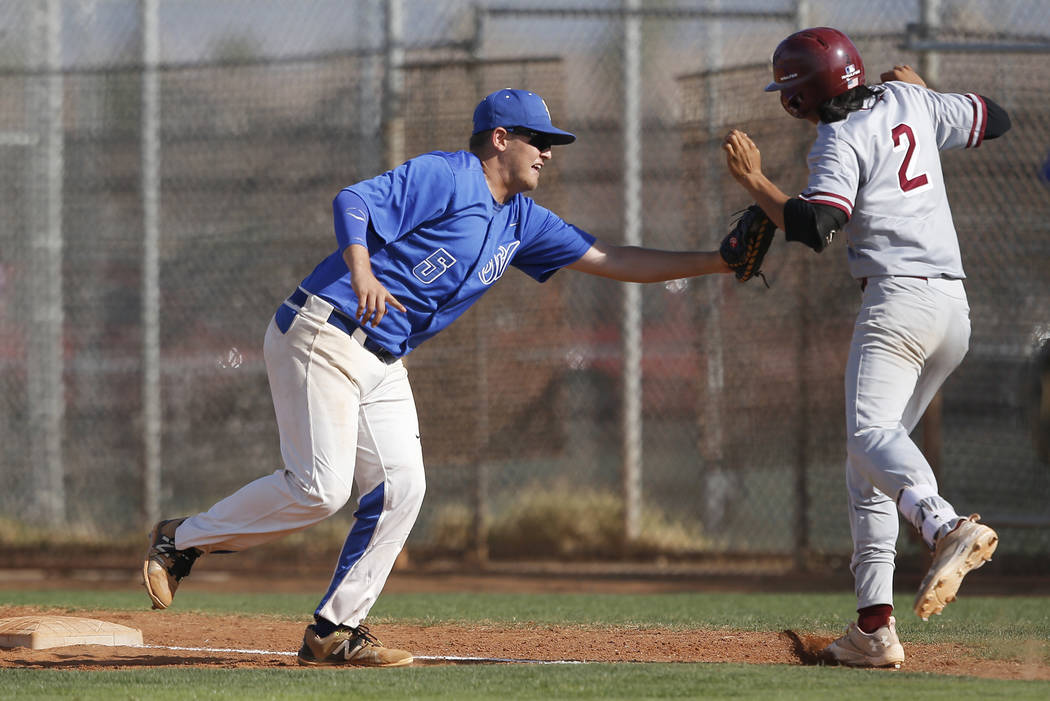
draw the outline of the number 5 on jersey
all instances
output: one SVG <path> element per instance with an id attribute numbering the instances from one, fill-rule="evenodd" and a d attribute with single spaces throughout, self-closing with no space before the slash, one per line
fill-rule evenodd
<path id="1" fill-rule="evenodd" d="M 452 265 L 456 263 L 456 259 L 444 248 L 439 248 L 413 268 L 413 275 L 422 282 L 429 285 L 446 272 Z"/>

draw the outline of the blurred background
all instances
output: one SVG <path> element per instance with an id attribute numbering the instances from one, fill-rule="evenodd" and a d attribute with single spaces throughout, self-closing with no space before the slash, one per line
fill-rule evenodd
<path id="1" fill-rule="evenodd" d="M 672 249 L 715 248 L 747 195 L 727 177 L 719 144 L 729 128 L 744 128 L 761 147 L 765 171 L 789 192 L 803 188 L 813 128 L 784 114 L 776 94 L 764 93 L 773 47 L 798 28 L 827 24 L 848 32 L 862 53 L 870 84 L 895 63 L 911 63 L 935 90 L 986 94 L 1010 112 L 1014 130 L 974 151 L 944 153 L 945 174 L 967 270 L 973 326 L 970 355 L 946 385 L 914 436 L 938 472 L 942 492 L 961 513 L 979 512 L 1003 537 L 994 566 L 1005 572 L 1050 571 L 1050 81 L 1050 5 L 1040 0 L 605 0 L 482 2 L 431 0 L 0 0 L 0 553 L 67 544 L 137 544 L 155 519 L 194 513 L 282 464 L 261 352 L 263 331 L 277 306 L 335 245 L 330 204 L 338 190 L 425 151 L 465 149 L 475 103 L 502 86 L 532 89 L 546 98 L 556 124 L 579 135 L 578 143 L 556 150 L 534 199 L 604 240 Z M 460 321 L 406 358 L 421 417 L 429 492 L 407 550 L 417 560 L 449 558 L 480 564 L 524 560 L 687 563 L 748 571 L 820 571 L 846 563 L 851 549 L 844 488 L 843 373 L 859 295 L 839 240 L 821 255 L 779 238 L 764 267 L 771 287 L 722 276 L 644 286 L 622 284 L 565 271 L 543 285 L 513 271 Z M 353 506 L 290 542 L 335 552 L 351 522 Z M 925 554 L 902 529 L 902 563 L 920 562 Z"/>

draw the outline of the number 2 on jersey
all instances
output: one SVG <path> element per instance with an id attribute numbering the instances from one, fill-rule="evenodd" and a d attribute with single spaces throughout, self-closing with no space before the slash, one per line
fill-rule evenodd
<path id="1" fill-rule="evenodd" d="M 900 189 L 907 195 L 929 184 L 929 180 L 926 174 L 922 173 L 909 178 L 907 172 L 918 145 L 915 138 L 913 130 L 906 124 L 900 123 L 891 130 L 895 152 L 907 148 L 903 160 L 898 170 L 898 180 Z M 902 143 L 902 136 L 906 140 L 906 144 Z"/>

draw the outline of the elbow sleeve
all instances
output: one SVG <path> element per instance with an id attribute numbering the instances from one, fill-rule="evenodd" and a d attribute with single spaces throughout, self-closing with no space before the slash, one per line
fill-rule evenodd
<path id="1" fill-rule="evenodd" d="M 333 202 L 333 213 L 335 233 L 340 250 L 344 249 L 351 244 L 359 244 L 367 247 L 367 238 L 369 219 L 367 207 L 362 198 L 352 191 L 344 189 L 337 196 Z"/>
<path id="2" fill-rule="evenodd" d="M 1011 120 L 1008 113 L 1003 108 L 993 101 L 982 95 L 981 98 L 984 102 L 987 110 L 987 120 L 983 137 L 985 140 L 997 138 L 1008 132 L 1012 125 Z"/>
<path id="3" fill-rule="evenodd" d="M 824 250 L 831 242 L 835 233 L 847 222 L 846 213 L 834 207 L 806 202 L 798 198 L 791 198 L 786 203 L 784 208 L 785 232 L 787 241 L 797 241 L 811 248 L 818 253 Z"/>

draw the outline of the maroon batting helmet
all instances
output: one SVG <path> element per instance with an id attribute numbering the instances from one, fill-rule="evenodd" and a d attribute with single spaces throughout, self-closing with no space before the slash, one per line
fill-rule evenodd
<path id="1" fill-rule="evenodd" d="M 826 101 L 864 83 L 864 67 L 858 51 L 849 38 L 839 30 L 827 27 L 816 27 L 797 32 L 789 36 L 778 45 L 772 56 L 773 80 L 764 90 L 768 92 L 780 91 L 783 108 L 796 118 L 806 118 Z"/>

